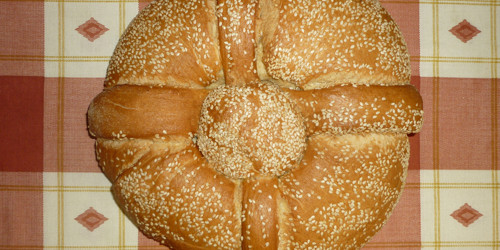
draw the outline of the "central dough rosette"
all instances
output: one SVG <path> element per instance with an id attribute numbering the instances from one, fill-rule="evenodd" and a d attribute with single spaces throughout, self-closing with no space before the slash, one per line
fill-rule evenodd
<path id="1" fill-rule="evenodd" d="M 303 119 L 290 98 L 277 87 L 268 83 L 258 83 L 241 87 L 233 86 L 226 86 L 220 87 L 210 92 L 203 103 L 199 124 L 197 142 L 200 150 L 207 159 L 212 162 L 216 170 L 233 178 L 248 178 L 256 175 L 273 176 L 278 177 L 291 170 L 301 158 L 306 147 L 306 134 Z"/>

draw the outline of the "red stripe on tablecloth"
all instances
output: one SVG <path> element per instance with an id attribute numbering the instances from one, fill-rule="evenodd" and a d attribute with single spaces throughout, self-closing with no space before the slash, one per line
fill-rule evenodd
<path id="1" fill-rule="evenodd" d="M 141 10 L 148 5 L 149 5 L 152 0 L 139 0 L 139 11 Z"/>
<path id="2" fill-rule="evenodd" d="M 169 248 L 165 246 L 164 246 L 157 242 L 144 236 L 141 232 L 139 232 L 138 245 L 139 245 L 138 249 L 141 250 L 149 250 L 153 249 L 158 250 L 169 250 Z"/>
<path id="3" fill-rule="evenodd" d="M 0 176 L 0 246 L 4 249 L 41 249 L 43 245 L 43 200 L 42 191 L 43 179 L 41 171 L 37 173 L 21 172 L 2 172 Z"/>
<path id="4" fill-rule="evenodd" d="M 91 101 L 103 88 L 103 78 L 64 78 L 64 96 L 63 133 L 64 137 L 62 140 L 64 167 L 64 172 L 100 172 L 95 156 L 94 149 L 94 139 L 90 137 L 87 129 L 86 112 Z M 57 107 L 58 99 L 58 78 L 46 78 L 45 83 L 45 122 L 46 124 L 44 134 L 45 143 L 44 160 L 45 162 L 44 171 L 53 172 L 59 171 L 57 164 L 57 129 L 59 116 Z"/>
<path id="5" fill-rule="evenodd" d="M 0 131 L 0 154 L 2 158 L 0 162 L 0 171 L 18 171 L 41 172 L 43 169 L 43 103 L 44 81 L 43 77 L 0 76 L 0 99 L 2 103 L 0 106 L 0 124 L 2 124 Z"/>
<path id="6" fill-rule="evenodd" d="M 0 75 L 19 75 L 44 76 L 44 2 L 40 1 L 0 1 L 0 15 L 2 24 L 0 28 Z"/>
<path id="7" fill-rule="evenodd" d="M 492 135 L 491 110 L 491 79 L 468 79 L 440 78 L 440 96 L 439 111 L 441 115 L 439 117 L 439 135 L 440 169 L 492 169 L 491 157 L 493 148 L 491 142 Z"/>
<path id="8" fill-rule="evenodd" d="M 491 170 L 492 164 L 492 147 L 491 140 L 492 136 L 491 109 L 491 79 L 459 78 L 439 78 L 439 137 L 439 169 L 452 170 Z M 421 136 L 421 156 L 426 161 L 421 163 L 421 169 L 434 169 L 433 165 L 430 160 L 433 152 L 432 143 L 432 126 L 433 122 L 432 109 L 432 98 L 433 78 L 426 78 L 422 77 L 421 91 L 424 101 L 424 126 Z"/>
<path id="9" fill-rule="evenodd" d="M 410 152 L 409 169 L 412 170 L 419 170 L 420 168 L 420 134 L 414 134 L 409 136 L 410 144 Z M 419 91 L 420 89 L 420 77 L 418 76 L 412 76 L 411 80 L 411 84 L 415 86 Z M 425 119 L 425 113 L 424 115 L 424 121 Z"/>

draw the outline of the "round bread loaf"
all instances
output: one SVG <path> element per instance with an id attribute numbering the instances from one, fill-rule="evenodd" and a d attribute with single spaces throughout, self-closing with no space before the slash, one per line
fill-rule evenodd
<path id="1" fill-rule="evenodd" d="M 410 83 L 409 55 L 400 31 L 387 12 L 374 0 L 289 1 L 281 0 L 198 0 L 194 1 L 156 0 L 140 12 L 122 35 L 109 64 L 104 90 L 91 103 L 88 112 L 89 133 L 96 138 L 96 154 L 99 165 L 112 183 L 112 192 L 118 205 L 144 234 L 173 249 L 356 249 L 364 245 L 384 224 L 400 197 L 407 172 L 409 153 L 408 134 L 418 132 L 422 125 L 422 98 Z"/>

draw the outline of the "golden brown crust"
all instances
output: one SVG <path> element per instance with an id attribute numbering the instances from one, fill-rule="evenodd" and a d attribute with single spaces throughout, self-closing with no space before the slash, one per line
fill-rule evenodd
<path id="1" fill-rule="evenodd" d="M 417 133 L 422 127 L 422 100 L 416 89 L 410 85 L 409 57 L 401 33 L 386 11 L 374 0 L 305 1 L 271 0 L 192 0 L 156 0 L 137 16 L 121 38 L 111 59 L 105 83 L 105 90 L 92 101 L 88 111 L 89 132 L 96 138 L 96 157 L 105 175 L 113 182 L 112 191 L 118 205 L 144 234 L 174 249 L 352 249 L 361 247 L 385 222 L 397 202 L 404 184 L 409 154 L 408 133 Z M 238 165 L 239 158 L 248 163 Z"/>
<path id="2" fill-rule="evenodd" d="M 201 104 L 209 91 L 201 89 L 170 88 L 172 87 L 156 88 L 143 86 L 123 85 L 107 89 L 94 98 L 88 110 L 89 130 L 92 134 L 99 138 L 155 138 L 159 139 L 171 135 L 181 135 L 186 136 L 190 133 L 195 133 L 198 126 L 199 115 Z"/>
<path id="3" fill-rule="evenodd" d="M 114 52 L 109 64 L 105 84 L 106 88 L 121 84 L 190 87 L 197 88 L 209 85 L 221 80 L 222 67 L 220 63 L 220 53 L 217 38 L 217 19 L 215 13 L 215 0 L 191 1 L 186 2 L 181 0 L 165 1 L 160 0 L 153 2 L 141 11 L 137 17 L 133 20 L 121 38 Z"/>
<path id="4" fill-rule="evenodd" d="M 197 143 L 200 150 L 203 154 L 214 166 L 217 170 L 232 178 L 247 178 L 257 176 L 279 176 L 291 170 L 301 158 L 306 145 L 305 141 L 306 137 L 304 122 L 301 115 L 295 108 L 295 104 L 278 87 L 267 84 L 252 84 L 241 87 L 221 87 L 211 92 L 205 100 L 201 109 L 201 116 L 197 133 Z"/>
<path id="5" fill-rule="evenodd" d="M 97 160 L 101 169 L 111 182 L 114 182 L 122 172 L 132 167 L 149 151 L 153 141 L 151 140 L 130 140 L 126 139 L 120 140 L 109 140 L 100 138 L 96 140 L 95 148 Z"/>
<path id="6" fill-rule="evenodd" d="M 409 58 L 405 42 L 397 26 L 389 15 L 376 0 L 357 1 L 306 1 L 296 2 L 282 0 L 273 4 L 280 10 L 277 19 L 273 18 L 272 23 L 263 34 L 273 36 L 263 38 L 263 62 L 269 75 L 273 78 L 290 82 L 304 89 L 321 88 L 337 84 L 348 83 L 366 84 L 381 83 L 389 85 L 396 85 L 408 83 L 410 79 Z"/>
<path id="7" fill-rule="evenodd" d="M 257 1 L 247 0 L 238 1 L 226 0 L 219 0 L 217 6 L 219 38 L 222 64 L 224 70 L 225 84 L 241 86 L 251 82 L 255 82 L 259 80 L 256 69 L 255 54 L 255 19 L 258 6 Z"/>
<path id="8" fill-rule="evenodd" d="M 240 216 L 240 212 L 234 204 L 241 201 L 235 201 L 236 183 L 215 172 L 212 168 L 207 167 L 206 162 L 199 153 L 197 149 L 192 145 L 179 152 L 172 154 L 167 150 L 152 150 L 141 158 L 134 167 L 128 169 L 121 174 L 114 183 L 112 191 L 117 202 L 136 225 L 147 235 L 163 243 L 175 248 L 184 249 L 196 246 L 200 249 L 233 249 L 240 245 Z"/>
<path id="9" fill-rule="evenodd" d="M 279 213 L 277 199 L 280 193 L 278 187 L 278 178 L 263 177 L 255 179 L 251 178 L 243 181 L 242 218 L 242 249 L 277 249 L 279 242 L 278 233 L 279 229 L 278 222 L 278 215 Z"/>
<path id="10" fill-rule="evenodd" d="M 298 91 L 288 90 L 304 117 L 308 135 L 321 133 L 338 134 L 376 132 L 384 133 L 388 132 L 395 133 L 403 133 L 408 134 L 417 132 L 422 127 L 423 119 L 423 102 L 421 96 L 413 85 L 387 86 L 375 86 L 359 85 L 348 85 L 339 85 L 327 88 L 304 91 Z"/>
<path id="11" fill-rule="evenodd" d="M 393 86 L 338 85 L 329 88 L 303 91 L 284 90 L 284 95 L 294 103 L 304 119 L 307 134 L 326 133 L 337 134 L 370 132 L 417 133 L 423 125 L 423 108 L 422 99 L 413 85 Z M 197 132 L 203 102 L 210 91 L 199 89 L 185 89 L 165 87 L 161 88 L 155 88 L 125 85 L 108 89 L 97 96 L 90 105 L 88 113 L 89 125 L 89 131 L 98 138 L 155 138 L 159 139 L 174 135 L 188 136 Z M 233 95 L 239 90 L 234 89 Z"/>
<path id="12" fill-rule="evenodd" d="M 122 84 L 187 87 L 196 88 L 219 84 L 223 81 L 243 83 L 258 80 L 272 80 L 284 86 L 308 89 L 325 87 L 346 83 L 399 85 L 408 83 L 410 79 L 409 58 L 405 42 L 397 26 L 376 0 L 360 1 L 331 1 L 326 7 L 324 2 L 318 1 L 293 2 L 272 0 L 252 1 L 225 1 L 205 0 L 191 1 L 187 5 L 183 0 L 167 1 L 157 0 L 143 10 L 128 27 L 117 46 L 108 67 L 106 87 Z"/>
<path id="13" fill-rule="evenodd" d="M 161 139 L 130 139 L 126 138 L 120 139 L 110 139 L 98 138 L 96 141 L 96 157 L 102 170 L 107 177 L 113 182 L 120 176 L 122 172 L 136 165 L 143 156 L 151 151 L 161 151 L 173 154 L 185 149 L 191 142 L 190 137 L 180 136 L 168 136 Z"/>
<path id="14" fill-rule="evenodd" d="M 291 229 L 290 236 L 292 249 L 354 249 L 361 246 L 378 231 L 390 214 L 398 199 L 404 183 L 409 156 L 409 145 L 407 136 L 402 134 L 366 134 L 364 135 L 347 135 L 339 136 L 319 135 L 310 138 L 308 148 L 298 169 L 279 179 L 280 188 L 290 208 L 291 214 L 289 220 Z"/>

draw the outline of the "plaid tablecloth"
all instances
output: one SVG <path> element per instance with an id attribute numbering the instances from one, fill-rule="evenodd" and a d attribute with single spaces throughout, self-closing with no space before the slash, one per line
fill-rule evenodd
<path id="1" fill-rule="evenodd" d="M 107 63 L 120 35 L 134 16 L 149 3 L 132 0 L 0 0 L 0 249 L 164 249 L 156 243 L 142 236 L 117 207 L 110 193 L 110 184 L 98 168 L 94 154 L 94 141 L 90 138 L 86 129 L 86 110 L 93 96 L 101 91 Z M 499 0 L 386 0 L 381 1 L 402 29 L 410 50 L 413 74 L 412 83 L 419 88 L 424 100 L 425 122 L 422 133 L 411 137 L 411 163 L 406 187 L 400 202 L 386 225 L 364 248 L 382 248 L 410 249 L 425 248 L 500 249 L 500 223 L 498 137 L 498 92 L 500 28 Z"/>

